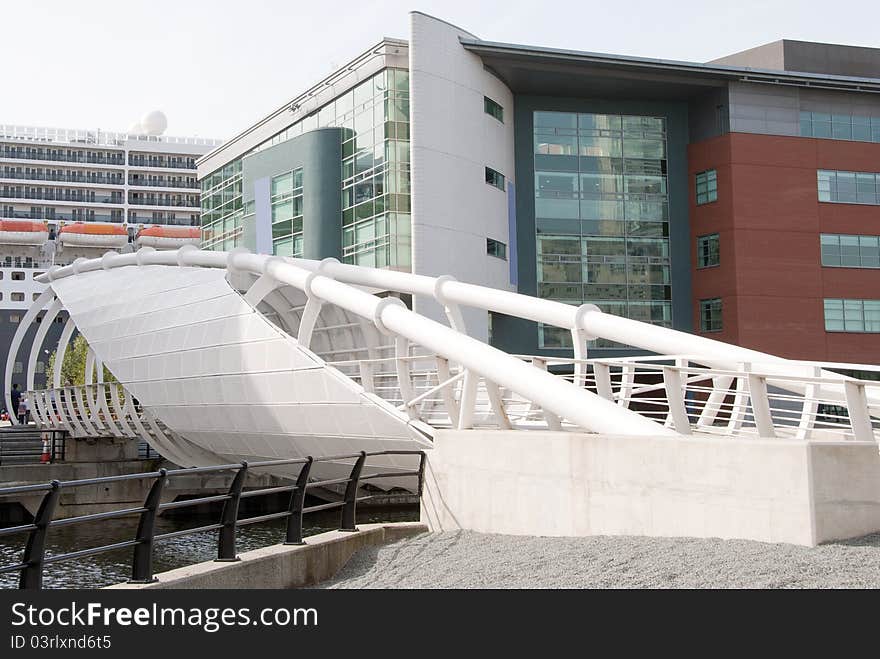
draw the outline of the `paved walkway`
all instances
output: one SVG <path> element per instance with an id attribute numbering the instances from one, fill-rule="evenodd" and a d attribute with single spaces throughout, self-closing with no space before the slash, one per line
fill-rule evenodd
<path id="1" fill-rule="evenodd" d="M 335 579 L 319 586 L 325 588 L 880 588 L 880 534 L 814 548 L 738 540 L 629 537 L 558 538 L 480 534 L 472 532 L 444 532 L 418 536 L 381 547 L 364 549 L 355 555 Z"/>

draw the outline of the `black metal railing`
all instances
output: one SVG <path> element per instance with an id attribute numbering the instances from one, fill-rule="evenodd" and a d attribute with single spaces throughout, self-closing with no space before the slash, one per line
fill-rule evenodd
<path id="1" fill-rule="evenodd" d="M 243 526 L 287 518 L 284 545 L 303 545 L 303 514 L 341 508 L 340 531 L 357 531 L 355 522 L 357 503 L 383 495 L 358 495 L 359 486 L 366 481 L 384 478 L 417 477 L 417 495 L 421 497 L 425 467 L 425 452 L 415 450 L 388 450 L 314 458 L 277 460 L 169 470 L 161 469 L 155 472 L 4 488 L 0 488 L 0 497 L 45 493 L 32 523 L 0 529 L 0 537 L 28 534 L 21 563 L 0 566 L 0 574 L 19 572 L 19 589 L 42 589 L 44 566 L 133 547 L 131 583 L 148 583 L 153 581 L 153 551 L 156 542 L 182 536 L 218 530 L 217 561 L 238 561 L 236 550 L 237 529 Z M 153 482 L 142 506 L 55 520 L 53 516 L 62 492 L 72 488 L 148 479 Z M 139 515 L 139 524 L 134 538 L 106 545 L 46 556 L 46 536 L 53 528 L 75 525 Z M 163 492 L 169 480 L 176 477 L 232 470 L 234 476 L 227 493 L 165 503 L 161 502 Z M 215 523 L 178 531 L 156 534 L 157 514 L 168 510 L 219 502 L 223 503 L 220 519 Z M 244 491 L 245 480 L 250 470 L 301 464 L 297 478 L 293 484 Z M 286 510 L 252 517 L 239 518 L 239 505 L 242 499 L 289 492 L 291 496 Z M 364 473 L 367 457 L 406 455 L 419 456 L 418 469 Z M 354 460 L 349 476 L 315 481 L 310 476 L 313 464 Z M 306 495 L 311 488 L 346 485 L 342 501 L 306 506 Z"/>

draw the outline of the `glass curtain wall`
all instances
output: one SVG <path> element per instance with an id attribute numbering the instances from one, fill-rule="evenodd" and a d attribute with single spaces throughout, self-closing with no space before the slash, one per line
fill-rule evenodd
<path id="1" fill-rule="evenodd" d="M 342 149 L 342 217 L 343 233 L 341 237 L 343 261 L 352 264 L 408 270 L 411 266 L 409 111 L 409 74 L 406 69 L 388 69 L 380 72 L 273 137 L 254 150 L 259 151 L 320 127 L 345 127 Z M 217 249 L 229 249 L 240 244 L 242 219 L 240 174 L 241 160 L 237 161 L 203 179 L 203 205 L 211 214 L 203 218 L 203 243 Z M 238 227 L 237 233 L 225 234 L 228 215 L 215 215 L 212 195 L 233 182 L 234 175 L 226 169 L 234 165 L 238 167 L 238 215 L 232 215 L 232 226 Z M 289 245 L 282 239 L 274 244 L 285 252 L 296 246 L 296 235 Z"/>
<path id="2" fill-rule="evenodd" d="M 551 112 L 534 112 L 534 149 L 538 295 L 542 297 L 576 305 L 592 302 L 609 313 L 671 327 L 671 303 L 665 118 L 657 117 Z M 570 332 L 541 326 L 538 331 L 540 348 L 571 348 Z M 592 342 L 595 347 L 620 347 L 612 342 L 601 340 Z"/>
<path id="3" fill-rule="evenodd" d="M 273 177 L 271 183 L 271 202 L 273 253 L 282 256 L 303 257 L 303 171 L 301 167 L 289 172 Z"/>
<path id="4" fill-rule="evenodd" d="M 241 158 L 227 164 L 202 180 L 201 208 L 202 245 L 203 249 L 214 249 L 222 251 L 228 251 L 241 244 L 242 220 L 243 215 L 242 200 L 242 189 Z"/>

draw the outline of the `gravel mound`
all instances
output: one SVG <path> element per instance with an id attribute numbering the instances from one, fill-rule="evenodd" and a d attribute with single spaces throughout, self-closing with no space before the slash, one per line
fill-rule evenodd
<path id="1" fill-rule="evenodd" d="M 880 533 L 812 548 L 786 544 L 774 544 L 740 540 L 606 536 L 582 538 L 561 538 L 499 535 L 462 531 L 425 534 L 380 547 L 365 548 L 357 553 L 333 580 L 320 584 L 318 588 L 876 588 L 880 588 Z"/>

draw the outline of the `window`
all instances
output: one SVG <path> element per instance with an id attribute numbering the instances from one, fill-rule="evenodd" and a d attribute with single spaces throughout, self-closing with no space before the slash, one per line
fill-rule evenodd
<path id="1" fill-rule="evenodd" d="M 875 268 L 880 268 L 880 236 L 870 236 L 822 234 L 820 238 L 821 248 L 821 261 L 823 266 L 830 267 Z"/>
<path id="2" fill-rule="evenodd" d="M 537 292 L 540 297 L 573 304 L 595 303 L 605 312 L 670 327 L 672 319 L 668 229 L 668 204 L 666 122 L 664 117 L 545 111 L 533 112 L 535 230 L 537 247 Z M 546 326 L 539 329 L 539 346 L 548 348 L 571 349 L 570 332 Z M 623 347 L 604 339 L 591 340 L 590 347 L 601 348 Z"/>
<path id="3" fill-rule="evenodd" d="M 33 293 L 32 296 L 32 301 L 36 301 L 37 299 L 40 295 L 40 293 Z"/>
<path id="4" fill-rule="evenodd" d="M 567 349 L 571 350 L 573 348 L 572 335 L 571 331 L 554 326 L 538 323 L 539 337 L 539 347 L 543 349 Z"/>
<path id="5" fill-rule="evenodd" d="M 826 138 L 851 141 L 880 142 L 880 117 L 872 117 L 853 115 L 832 114 L 807 111 L 800 111 L 800 135 L 809 137 Z"/>
<path id="6" fill-rule="evenodd" d="M 826 170 L 817 170 L 818 198 L 820 202 L 850 203 L 857 204 L 880 205 L 880 174 L 867 172 L 853 172 Z"/>
<path id="7" fill-rule="evenodd" d="M 491 168 L 487 167 L 485 169 L 485 179 L 486 183 L 498 188 L 498 189 L 503 191 L 505 188 L 505 179 L 504 175 Z"/>
<path id="8" fill-rule="evenodd" d="M 271 214 L 272 223 L 273 255 L 302 257 L 303 229 L 303 180 L 302 167 L 272 178 Z M 253 213 L 253 208 L 247 203 L 245 212 L 246 216 Z M 351 193 L 354 188 L 349 188 L 346 192 Z"/>
<path id="9" fill-rule="evenodd" d="M 499 121 L 503 123 L 503 107 L 493 100 L 488 97 L 484 97 L 484 109 L 485 113 L 490 115 Z"/>
<path id="10" fill-rule="evenodd" d="M 825 331 L 832 332 L 880 333 L 880 300 L 828 299 L 824 299 Z"/>
<path id="11" fill-rule="evenodd" d="M 713 299 L 700 300 L 700 321 L 701 331 L 706 332 L 717 332 L 722 330 L 722 300 L 719 298 L 711 298 Z"/>
<path id="12" fill-rule="evenodd" d="M 25 273 L 20 271 L 13 271 L 11 276 L 13 281 L 21 281 L 25 279 Z"/>
<path id="13" fill-rule="evenodd" d="M 18 314 L 10 314 L 9 318 L 9 322 L 12 323 L 19 323 L 20 321 L 20 315 Z"/>
<path id="14" fill-rule="evenodd" d="M 720 254 L 719 233 L 712 234 L 698 237 L 697 264 L 698 269 L 720 265 Z"/>
<path id="15" fill-rule="evenodd" d="M 23 292 L 12 292 L 11 295 L 11 301 L 16 302 L 22 302 L 25 300 L 25 296 Z"/>
<path id="16" fill-rule="evenodd" d="M 501 259 L 506 260 L 507 256 L 506 253 L 507 247 L 505 243 L 489 238 L 487 238 L 487 254 Z"/>
<path id="17" fill-rule="evenodd" d="M 696 203 L 700 205 L 713 202 L 717 200 L 717 175 L 716 170 L 712 169 L 696 174 Z"/>

